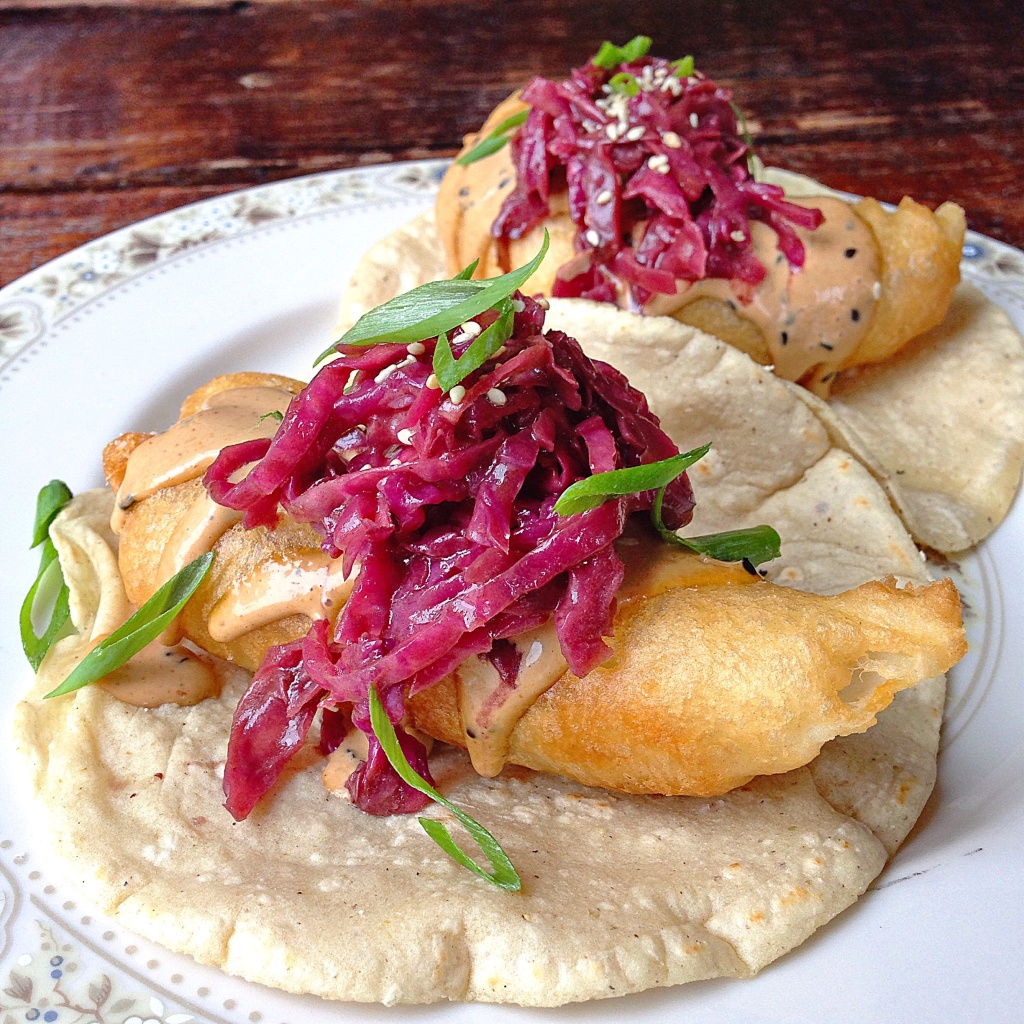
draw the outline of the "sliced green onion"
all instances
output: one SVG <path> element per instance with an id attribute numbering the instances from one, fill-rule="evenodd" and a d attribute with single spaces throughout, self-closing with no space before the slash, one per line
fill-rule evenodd
<path id="1" fill-rule="evenodd" d="M 403 753 L 393 726 L 387 715 L 376 689 L 371 685 L 369 689 L 369 706 L 371 726 L 389 762 L 404 782 L 450 811 L 470 834 L 493 868 L 493 872 L 486 871 L 464 852 L 453 840 L 446 826 L 435 819 L 419 817 L 419 822 L 429 837 L 459 864 L 498 887 L 508 891 L 520 891 L 522 882 L 519 875 L 509 858 L 490 832 L 469 815 L 446 799 L 413 769 Z"/>
<path id="2" fill-rule="evenodd" d="M 62 508 L 71 500 L 72 494 L 66 484 L 58 480 L 52 480 L 38 493 L 31 548 L 42 545 L 40 566 L 37 575 L 20 608 L 19 625 L 23 650 L 33 670 L 37 670 L 50 647 L 61 634 L 69 619 L 69 591 L 62 574 L 56 549 L 48 535 L 49 527 Z M 33 623 L 33 613 L 40 595 L 51 594 L 55 591 L 56 595 L 50 608 L 48 622 L 42 634 L 36 634 Z"/>
<path id="3" fill-rule="evenodd" d="M 620 72 L 615 75 L 609 80 L 608 84 L 613 91 L 630 97 L 638 95 L 640 91 L 640 87 L 634 75 L 627 72 Z"/>
<path id="4" fill-rule="evenodd" d="M 512 131 L 525 123 L 528 117 L 529 110 L 523 110 L 505 119 L 484 139 L 471 149 L 456 159 L 455 163 L 460 166 L 467 166 L 480 160 L 502 149 L 510 140 Z"/>
<path id="5" fill-rule="evenodd" d="M 102 678 L 122 665 L 158 637 L 177 616 L 209 571 L 214 559 L 214 552 L 209 552 L 191 562 L 173 576 L 120 627 L 97 645 L 59 686 L 45 696 L 49 698 L 64 695 Z"/>
<path id="6" fill-rule="evenodd" d="M 609 70 L 623 64 L 631 63 L 645 56 L 649 50 L 652 41 L 650 37 L 640 35 L 635 37 L 622 47 L 617 46 L 605 40 L 591 62 L 597 66 Z"/>
<path id="7" fill-rule="evenodd" d="M 708 557 L 725 562 L 748 562 L 753 566 L 778 558 L 781 552 L 781 540 L 778 534 L 772 527 L 765 525 L 744 529 L 694 537 L 681 537 L 664 524 L 661 511 L 665 490 L 663 486 L 657 493 L 651 511 L 652 521 L 658 533 L 664 540 Z"/>
<path id="8" fill-rule="evenodd" d="M 32 541 L 29 548 L 35 548 L 47 539 L 49 527 L 56 516 L 72 498 L 72 493 L 66 484 L 59 480 L 52 480 L 43 487 L 38 494 Z"/>
<path id="9" fill-rule="evenodd" d="M 61 633 L 69 618 L 69 591 L 62 574 L 56 549 L 48 537 L 44 542 L 40 567 L 36 579 L 30 588 L 20 609 L 19 622 L 22 646 L 26 656 L 33 669 L 37 671 L 46 653 Z M 42 593 L 51 592 L 54 587 L 58 588 L 50 613 L 48 624 L 41 635 L 36 634 L 33 624 L 33 614 L 38 596 Z"/>
<path id="10" fill-rule="evenodd" d="M 506 299 L 499 306 L 499 317 L 477 337 L 458 359 L 454 358 L 447 335 L 442 333 L 439 337 L 433 358 L 433 370 L 443 391 L 449 391 L 496 353 L 511 337 L 514 320 L 514 308 L 511 300 Z"/>
<path id="11" fill-rule="evenodd" d="M 655 463 L 597 474 L 576 482 L 566 489 L 556 502 L 554 509 L 559 515 L 571 515 L 597 507 L 612 498 L 654 489 L 657 493 L 651 511 L 652 521 L 659 535 L 667 541 L 717 560 L 732 562 L 748 561 L 754 565 L 779 557 L 781 541 L 776 531 L 768 525 L 696 537 L 682 538 L 664 524 L 661 511 L 666 487 L 708 452 L 711 446 L 707 444 L 690 451 Z"/>
<path id="12" fill-rule="evenodd" d="M 679 78 L 688 78 L 694 74 L 695 66 L 694 58 L 691 54 L 683 58 L 670 62 L 674 75 Z"/>
<path id="13" fill-rule="evenodd" d="M 453 280 L 471 280 L 480 262 L 479 258 L 477 258 L 461 271 L 454 276 Z"/>
<path id="14" fill-rule="evenodd" d="M 735 102 L 730 100 L 730 104 L 738 121 L 744 141 L 748 149 L 747 158 L 747 162 L 748 170 L 751 176 L 755 176 L 756 167 L 752 136 L 749 130 L 745 116 L 740 108 Z"/>
<path id="15" fill-rule="evenodd" d="M 555 504 L 554 509 L 558 515 L 572 515 L 595 508 L 612 498 L 665 487 L 706 454 L 710 447 L 710 443 L 693 450 L 655 463 L 600 473 L 578 481 L 566 488 Z"/>
<path id="16" fill-rule="evenodd" d="M 331 355 L 337 345 L 352 345 L 367 346 L 382 342 L 408 344 L 441 335 L 485 311 L 499 305 L 532 276 L 546 254 L 550 243 L 546 229 L 543 242 L 537 255 L 525 266 L 496 278 L 478 281 L 459 278 L 428 283 L 396 297 L 361 316 L 357 323 L 318 357 L 317 363 Z"/>
<path id="17" fill-rule="evenodd" d="M 624 57 L 624 63 L 630 63 L 639 59 L 646 55 L 650 48 L 652 42 L 652 38 L 641 35 L 638 35 L 628 42 L 622 49 Z"/>

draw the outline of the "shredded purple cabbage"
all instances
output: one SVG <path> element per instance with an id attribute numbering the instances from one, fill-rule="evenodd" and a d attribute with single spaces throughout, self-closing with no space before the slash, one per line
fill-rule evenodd
<path id="1" fill-rule="evenodd" d="M 345 347 L 292 402 L 275 437 L 225 448 L 206 474 L 205 483 L 216 502 L 243 511 L 245 526 L 275 525 L 280 510 L 320 531 L 325 552 L 359 569 L 352 593 L 332 629 L 326 620 L 316 621 L 305 638 L 269 651 L 237 708 L 230 738 L 224 782 L 228 809 L 238 820 L 249 814 L 305 740 L 318 708 L 325 708 L 321 744 L 328 751 L 340 741 L 339 707 L 369 736 L 370 753 L 346 784 L 355 803 L 372 814 L 418 811 L 427 799 L 400 781 L 369 728 L 368 687 L 376 687 L 413 768 L 430 780 L 424 747 L 402 728 L 405 698 L 437 682 L 472 655 L 489 656 L 505 678 L 515 676 L 514 646 L 502 642 L 552 619 L 570 670 L 583 676 L 611 654 L 602 638 L 610 635 L 623 566 L 613 547 L 631 513 L 652 507 L 653 491 L 614 499 L 590 511 L 562 518 L 552 507 L 568 485 L 596 473 L 658 461 L 678 453 L 637 391 L 612 367 L 586 358 L 576 341 L 557 331 L 543 333 L 544 310 L 530 299 L 520 299 L 512 337 L 501 352 L 463 382 L 466 392 L 460 404 L 428 385 L 435 338 L 416 356 L 402 346 Z M 684 474 L 667 489 L 662 514 L 672 529 L 687 524 L 692 514 L 693 494 Z M 231 483 L 232 475 L 258 460 L 241 482 Z M 492 310 L 476 319 L 483 328 L 497 315 Z M 469 344 L 452 343 L 456 357 Z"/>
<path id="2" fill-rule="evenodd" d="M 624 287 L 637 308 L 657 293 L 674 294 L 678 283 L 718 277 L 756 286 L 767 273 L 751 248 L 750 221 L 762 221 L 776 231 L 779 249 L 795 269 L 803 265 L 805 250 L 792 225 L 814 230 L 823 220 L 821 212 L 786 202 L 781 188 L 755 181 L 748 168 L 749 147 L 740 136 L 731 93 L 698 73 L 681 79 L 664 59 L 647 57 L 608 70 L 592 63 L 574 70 L 565 82 L 535 78 L 521 94 L 531 111 L 511 142 L 516 184 L 491 228 L 494 237 L 519 239 L 549 216 L 551 191 L 565 181 L 578 256 L 560 270 L 552 294 L 614 302 Z M 609 81 L 622 73 L 633 76 L 637 88 L 635 96 L 615 91 Z"/>

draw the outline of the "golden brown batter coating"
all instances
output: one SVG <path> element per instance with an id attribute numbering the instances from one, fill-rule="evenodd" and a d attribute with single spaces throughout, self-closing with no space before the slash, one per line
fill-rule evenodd
<path id="1" fill-rule="evenodd" d="M 759 775 L 782 773 L 809 762 L 828 739 L 866 730 L 898 690 L 945 671 L 965 653 L 957 591 L 950 581 L 900 590 L 891 579 L 869 583 L 833 598 L 807 594 L 761 581 L 747 586 L 725 585 L 675 589 L 642 603 L 635 615 L 616 622 L 613 659 L 581 679 L 567 672 L 522 716 L 511 735 L 510 762 L 624 792 L 706 796 L 721 794 Z M 416 727 L 446 742 L 466 746 L 453 679 L 448 679 L 412 699 L 410 709 Z"/>

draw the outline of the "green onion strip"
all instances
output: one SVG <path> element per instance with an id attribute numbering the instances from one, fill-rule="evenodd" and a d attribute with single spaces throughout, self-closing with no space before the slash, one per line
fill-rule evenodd
<path id="1" fill-rule="evenodd" d="M 338 345 L 368 346 L 380 343 L 408 344 L 443 335 L 476 316 L 495 307 L 499 309 L 499 326 L 489 335 L 486 329 L 458 361 L 454 360 L 448 340 L 438 343 L 434 357 L 434 372 L 445 389 L 449 389 L 498 350 L 511 334 L 511 304 L 505 301 L 532 276 L 548 251 L 550 240 L 547 230 L 538 254 L 528 263 L 516 270 L 493 279 L 469 280 L 475 267 L 473 263 L 453 279 L 427 283 L 396 297 L 366 313 L 344 334 L 317 358 L 317 363 L 330 356 Z M 509 332 L 502 341 L 497 340 L 507 324 Z M 476 362 L 481 350 L 488 353 Z"/>
<path id="2" fill-rule="evenodd" d="M 406 784 L 425 795 L 451 812 L 476 842 L 493 868 L 493 872 L 488 872 L 467 855 L 455 842 L 444 824 L 434 819 L 420 816 L 417 820 L 430 838 L 459 864 L 501 889 L 508 891 L 519 891 L 522 885 L 520 876 L 505 852 L 488 830 L 468 814 L 446 799 L 412 768 L 401 749 L 394 727 L 387 715 L 376 689 L 371 685 L 369 689 L 369 709 L 372 729 L 392 767 Z"/>
<path id="3" fill-rule="evenodd" d="M 214 557 L 214 552 L 209 552 L 191 562 L 173 576 L 121 626 L 98 644 L 59 686 L 44 696 L 51 698 L 70 693 L 102 678 L 122 665 L 159 636 L 174 620 L 210 570 Z"/>
<path id="4" fill-rule="evenodd" d="M 653 525 L 661 537 L 667 541 L 709 557 L 728 562 L 749 561 L 753 566 L 779 557 L 781 541 L 777 532 L 767 525 L 697 537 L 681 537 L 664 524 L 661 511 L 666 487 L 709 451 L 711 444 L 706 445 L 655 463 L 600 473 L 574 483 L 564 491 L 554 506 L 556 513 L 563 515 L 575 514 L 595 508 L 613 498 L 650 490 L 657 490 L 651 512 Z"/>
<path id="5" fill-rule="evenodd" d="M 633 63 L 647 54 L 650 48 L 652 41 L 650 37 L 638 35 L 621 47 L 615 45 L 608 41 L 603 42 L 597 54 L 591 62 L 597 66 L 609 70 L 623 64 Z"/>
<path id="6" fill-rule="evenodd" d="M 457 158 L 455 162 L 458 166 L 468 166 L 500 150 L 510 141 L 512 132 L 526 122 L 530 110 L 523 110 L 505 119 L 486 137 L 471 149 Z"/>
<path id="7" fill-rule="evenodd" d="M 22 604 L 19 615 L 20 636 L 24 652 L 33 669 L 37 671 L 46 653 L 63 631 L 70 617 L 69 600 L 70 595 L 61 570 L 56 549 L 49 537 L 49 527 L 57 515 L 72 498 L 72 493 L 63 481 L 52 480 L 40 490 L 37 500 L 31 548 L 42 546 L 40 566 L 37 575 Z M 42 634 L 37 634 L 33 624 L 33 613 L 37 611 L 36 602 L 43 594 L 52 593 L 55 588 L 56 596 L 50 609 L 48 622 Z"/>

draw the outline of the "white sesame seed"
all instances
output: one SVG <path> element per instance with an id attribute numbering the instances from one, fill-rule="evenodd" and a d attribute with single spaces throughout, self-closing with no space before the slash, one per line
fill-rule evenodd
<path id="1" fill-rule="evenodd" d="M 648 159 L 647 164 L 650 169 L 666 175 L 670 171 L 668 157 L 663 154 L 655 154 Z"/>
<path id="2" fill-rule="evenodd" d="M 583 119 L 582 124 L 584 130 L 588 132 L 592 132 L 596 131 L 598 127 L 597 123 L 589 119 Z"/>
<path id="3" fill-rule="evenodd" d="M 676 149 L 681 148 L 682 144 L 680 136 L 676 133 L 672 131 L 667 131 L 662 136 L 663 143 L 670 148 Z"/>
<path id="4" fill-rule="evenodd" d="M 730 238 L 734 241 L 738 242 L 742 242 L 746 240 L 746 234 L 742 231 L 737 229 L 730 233 Z"/>
<path id="5" fill-rule="evenodd" d="M 459 405 L 464 400 L 466 393 L 465 387 L 461 385 L 456 385 L 449 391 L 449 399 L 453 405 Z"/>
<path id="6" fill-rule="evenodd" d="M 376 383 L 383 383 L 398 367 L 394 364 L 389 364 L 380 370 L 374 379 Z"/>
<path id="7" fill-rule="evenodd" d="M 609 190 L 606 189 L 598 194 L 595 201 L 599 205 L 605 205 L 612 201 L 613 197 L 613 193 Z"/>
<path id="8" fill-rule="evenodd" d="M 425 383 L 427 388 L 434 389 L 440 389 L 441 386 L 435 373 L 431 373 L 428 377 Z"/>
<path id="9" fill-rule="evenodd" d="M 417 361 L 416 355 L 409 354 L 401 361 L 396 365 L 396 369 L 401 368 L 415 364 Z"/>
<path id="10" fill-rule="evenodd" d="M 489 359 L 495 359 L 499 358 L 504 355 L 507 350 L 507 345 L 502 345 Z M 541 301 L 547 301 L 545 300 L 538 300 Z"/>
<path id="11" fill-rule="evenodd" d="M 411 428 L 405 428 L 398 431 L 396 436 L 397 436 L 398 441 L 404 445 L 411 445 L 414 434 L 414 430 Z"/>
<path id="12" fill-rule="evenodd" d="M 408 344 L 407 350 L 411 355 L 418 356 L 424 354 L 426 350 L 424 345 L 419 341 Z"/>
<path id="13" fill-rule="evenodd" d="M 500 407 L 505 405 L 507 401 L 507 398 L 504 392 L 497 388 L 490 388 L 487 393 L 487 399 L 492 405 Z"/>
<path id="14" fill-rule="evenodd" d="M 621 133 L 619 125 L 615 123 L 607 124 L 605 131 L 610 140 L 615 141 L 618 139 Z"/>
<path id="15" fill-rule="evenodd" d="M 640 140 L 644 135 L 646 130 L 644 126 L 638 125 L 629 129 L 626 133 L 625 137 L 627 141 L 635 142 Z"/>
<path id="16" fill-rule="evenodd" d="M 594 229 L 589 229 L 585 234 L 585 239 L 591 246 L 596 247 L 600 244 L 600 234 Z"/>
<path id="17" fill-rule="evenodd" d="M 876 301 L 881 297 L 882 291 L 882 286 L 881 282 L 877 281 L 872 285 L 872 291 L 873 297 Z"/>
<path id="18" fill-rule="evenodd" d="M 539 307 L 546 311 L 550 309 L 550 304 L 547 299 L 543 297 L 540 297 L 535 300 Z M 506 349 L 506 346 L 502 346 L 495 355 L 499 355 L 504 353 Z"/>
<path id="19" fill-rule="evenodd" d="M 697 128 L 699 124 L 699 120 L 698 116 L 696 112 L 691 112 L 689 116 L 689 122 L 692 128 Z"/>
<path id="20" fill-rule="evenodd" d="M 480 325 L 476 321 L 470 320 L 460 325 L 460 331 L 469 338 L 476 338 L 481 333 L 482 329 Z"/>
<path id="21" fill-rule="evenodd" d="M 512 307 L 516 313 L 522 313 L 525 309 L 525 304 L 522 300 L 518 299 L 514 299 L 512 302 Z"/>

